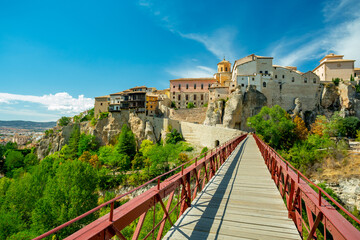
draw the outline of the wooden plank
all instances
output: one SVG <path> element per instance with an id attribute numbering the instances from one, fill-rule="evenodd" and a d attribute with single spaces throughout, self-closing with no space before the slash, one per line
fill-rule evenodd
<path id="1" fill-rule="evenodd" d="M 280 239 L 300 239 L 298 232 L 292 220 L 288 218 L 288 212 L 277 188 L 274 183 L 254 140 L 251 135 L 243 141 L 220 168 L 214 177 L 204 188 L 193 201 L 191 207 L 187 209 L 165 236 L 164 239 Z"/>

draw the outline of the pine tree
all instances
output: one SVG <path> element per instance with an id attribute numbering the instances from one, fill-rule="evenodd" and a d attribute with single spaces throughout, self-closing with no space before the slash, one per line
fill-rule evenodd
<path id="1" fill-rule="evenodd" d="M 118 143 L 116 144 L 115 149 L 119 154 L 123 154 L 129 156 L 131 160 L 132 159 L 133 159 L 136 153 L 136 141 L 135 136 L 131 130 L 130 130 L 126 124 L 124 124 L 121 132 L 118 139 Z"/>

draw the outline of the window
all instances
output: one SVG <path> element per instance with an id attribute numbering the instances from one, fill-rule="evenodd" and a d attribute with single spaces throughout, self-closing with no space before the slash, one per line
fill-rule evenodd
<path id="1" fill-rule="evenodd" d="M 186 89 L 190 88 L 189 87 L 188 83 L 187 85 L 186 83 Z"/>
<path id="2" fill-rule="evenodd" d="M 201 96 L 201 100 L 203 100 L 203 94 L 199 95 Z"/>
<path id="3" fill-rule="evenodd" d="M 196 89 L 196 84 L 194 84 L 194 89 Z"/>
<path id="4" fill-rule="evenodd" d="M 283 74 L 282 76 L 283 80 L 285 77 Z"/>
<path id="5" fill-rule="evenodd" d="M 304 78 L 304 83 L 307 83 L 307 78 Z"/>
<path id="6" fill-rule="evenodd" d="M 254 81 L 254 78 L 252 78 L 252 81 Z"/>
<path id="7" fill-rule="evenodd" d="M 294 77 L 292 77 L 292 82 L 294 82 Z"/>
<path id="8" fill-rule="evenodd" d="M 244 87 L 244 84 L 241 84 L 242 87 Z"/>
<path id="9" fill-rule="evenodd" d="M 194 102 L 196 99 L 196 95 L 193 96 Z"/>
<path id="10" fill-rule="evenodd" d="M 358 76 L 356 75 L 358 74 L 354 73 L 354 77 Z"/>
<path id="11" fill-rule="evenodd" d="M 261 73 L 262 73 L 262 71 L 258 72 Z"/>
<path id="12" fill-rule="evenodd" d="M 179 84 L 178 86 L 179 90 L 181 88 L 181 84 Z"/>
<path id="13" fill-rule="evenodd" d="M 277 75 L 275 75 L 275 78 L 277 78 Z"/>
<path id="14" fill-rule="evenodd" d="M 313 78 L 313 83 L 316 83 L 316 78 Z"/>
<path id="15" fill-rule="evenodd" d="M 175 95 L 174 94 L 173 99 L 175 99 Z"/>
<path id="16" fill-rule="evenodd" d="M 263 82 L 263 87 L 266 87 L 266 82 Z"/>
<path id="17" fill-rule="evenodd" d="M 186 100 L 188 100 L 188 98 L 189 98 L 187 94 L 186 95 Z"/>
<path id="18" fill-rule="evenodd" d="M 172 87 L 175 88 L 175 85 Z"/>
<path id="19" fill-rule="evenodd" d="M 208 84 L 208 88 L 212 87 L 211 86 L 211 84 Z"/>
<path id="20" fill-rule="evenodd" d="M 104 103 L 100 103 L 101 107 L 103 104 Z"/>
<path id="21" fill-rule="evenodd" d="M 201 85 L 201 89 L 203 89 L 204 85 L 202 83 Z"/>
<path id="22" fill-rule="evenodd" d="M 227 67 L 225 67 L 225 71 L 227 71 Z"/>
<path id="23" fill-rule="evenodd" d="M 180 102 L 181 99 L 181 95 L 178 95 L 178 99 Z"/>
<path id="24" fill-rule="evenodd" d="M 223 67 L 221 67 L 221 71 L 223 71 Z"/>
<path id="25" fill-rule="evenodd" d="M 265 71 L 265 74 L 268 74 L 268 71 Z"/>
<path id="26" fill-rule="evenodd" d="M 220 94 L 218 94 L 218 97 L 220 97 Z"/>

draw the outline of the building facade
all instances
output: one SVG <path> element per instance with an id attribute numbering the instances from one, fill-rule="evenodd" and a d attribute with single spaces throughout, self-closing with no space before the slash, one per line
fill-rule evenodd
<path id="1" fill-rule="evenodd" d="M 108 112 L 109 110 L 110 97 L 109 95 L 105 95 L 107 96 L 95 97 L 94 112 L 94 116 L 96 117 L 102 112 Z"/>
<path id="2" fill-rule="evenodd" d="M 216 79 L 220 86 L 229 86 L 231 81 L 231 64 L 230 62 L 223 59 L 222 61 L 217 64 L 217 70 L 218 72 L 214 74 L 214 78 Z"/>
<path id="3" fill-rule="evenodd" d="M 175 107 L 180 108 L 186 108 L 189 102 L 193 103 L 197 107 L 202 107 L 203 105 L 208 103 L 209 97 L 209 89 L 213 83 L 217 83 L 217 80 L 214 78 L 182 78 L 178 79 L 170 80 L 170 100 L 175 103 Z"/>
<path id="4" fill-rule="evenodd" d="M 285 67 L 273 65 L 273 57 L 264 57 L 253 54 L 235 61 L 232 72 L 232 81 L 241 87 L 243 94 L 249 86 L 254 86 L 259 91 L 265 95 L 269 106 L 277 104 L 287 110 L 295 108 L 294 107 L 295 98 L 299 98 L 302 103 L 304 110 L 313 110 L 318 103 L 314 102 L 314 96 L 321 93 L 320 79 L 317 75 L 310 71 L 303 73 L 298 71 L 296 67 Z"/>
<path id="5" fill-rule="evenodd" d="M 349 60 L 343 59 L 344 55 L 337 55 L 333 53 L 326 55 L 324 58 L 320 60 L 320 64 L 312 71 L 319 77 L 321 81 L 332 81 L 332 79 L 339 78 L 345 80 L 350 80 L 351 76 L 355 77 L 355 73 L 356 73 L 354 66 L 354 64 L 355 60 Z"/>
<path id="6" fill-rule="evenodd" d="M 153 95 L 147 94 L 146 97 L 146 115 L 150 116 L 154 116 L 158 107 L 158 95 Z"/>

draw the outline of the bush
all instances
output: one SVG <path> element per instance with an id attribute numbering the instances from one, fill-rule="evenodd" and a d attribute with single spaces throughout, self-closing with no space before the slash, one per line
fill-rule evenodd
<path id="1" fill-rule="evenodd" d="M 172 101 L 171 104 L 171 108 L 176 108 L 176 106 L 175 101 Z"/>
<path id="2" fill-rule="evenodd" d="M 109 114 L 109 112 L 101 112 L 98 119 L 101 120 L 107 118 Z"/>
<path id="3" fill-rule="evenodd" d="M 71 119 L 70 117 L 66 117 L 64 116 L 60 118 L 59 121 L 59 126 L 66 126 L 70 123 Z"/>
<path id="4" fill-rule="evenodd" d="M 188 102 L 187 107 L 188 109 L 195 108 L 195 107 L 194 103 L 190 102 Z"/>
<path id="5" fill-rule="evenodd" d="M 166 144 L 175 144 L 180 141 L 183 141 L 183 137 L 182 136 L 176 129 L 172 129 L 172 131 L 171 132 L 166 134 Z"/>
<path id="6" fill-rule="evenodd" d="M 340 81 L 340 79 L 338 78 L 334 78 L 336 79 L 332 79 L 332 82 L 336 85 L 334 86 L 338 86 Z"/>

